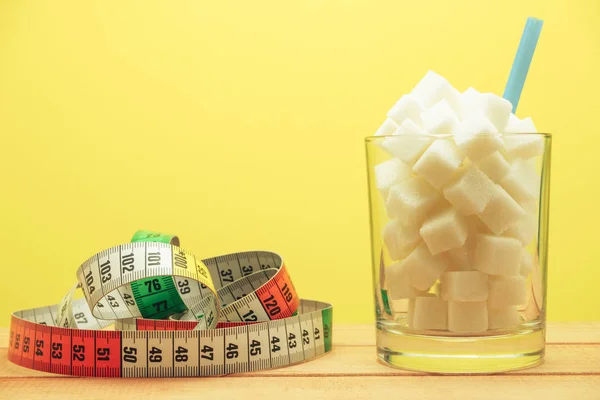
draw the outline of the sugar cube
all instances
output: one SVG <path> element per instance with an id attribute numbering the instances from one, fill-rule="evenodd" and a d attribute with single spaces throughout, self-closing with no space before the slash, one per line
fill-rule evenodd
<path id="1" fill-rule="evenodd" d="M 424 77 L 420 80 L 411 92 L 411 94 L 415 96 L 425 108 L 429 108 L 442 99 L 446 98 L 451 93 L 453 88 L 449 82 L 443 77 L 433 71 L 428 71 Z"/>
<path id="2" fill-rule="evenodd" d="M 504 133 L 512 133 L 516 134 L 525 133 L 537 133 L 537 130 L 531 118 L 529 117 L 521 120 L 513 114 L 511 113 L 507 124 L 504 130 Z"/>
<path id="3" fill-rule="evenodd" d="M 387 223 L 383 230 L 383 239 L 389 255 L 392 260 L 400 260 L 407 256 L 417 246 L 421 239 L 418 225 L 404 225 L 398 220 L 394 219 Z"/>
<path id="4" fill-rule="evenodd" d="M 426 131 L 417 124 L 416 122 L 409 118 L 406 118 L 396 129 L 393 134 L 396 135 L 425 135 Z"/>
<path id="5" fill-rule="evenodd" d="M 477 236 L 477 243 L 475 248 L 474 261 L 474 265 L 475 269 L 490 275 L 515 276 L 519 274 L 522 256 L 522 248 L 520 243 L 517 239 L 483 234 Z"/>
<path id="6" fill-rule="evenodd" d="M 459 149 L 465 156 L 469 157 L 472 161 L 476 161 L 490 154 L 503 148 L 503 142 L 494 125 L 484 115 L 472 115 L 465 119 L 457 125 L 456 130 L 455 141 Z"/>
<path id="7" fill-rule="evenodd" d="M 467 90 L 460 95 L 461 111 L 461 119 L 466 119 L 474 115 L 478 115 L 483 114 L 482 105 L 482 100 L 481 93 L 475 89 L 470 86 Z"/>
<path id="8" fill-rule="evenodd" d="M 519 133 L 521 121 L 518 117 L 511 112 L 507 123 L 503 131 L 505 133 Z"/>
<path id="9" fill-rule="evenodd" d="M 408 303 L 407 308 L 407 315 L 408 325 L 413 328 L 413 322 L 415 303 L 415 298 L 410 298 L 407 303 Z M 426 292 L 421 292 L 424 293 L 417 296 L 415 297 L 431 297 L 435 298 L 436 297 L 434 294 Z M 406 300 L 397 300 L 399 301 L 406 302 Z"/>
<path id="10" fill-rule="evenodd" d="M 426 150 L 433 141 L 433 138 L 425 135 L 425 131 L 420 128 L 411 119 L 406 119 L 396 130 L 393 136 L 384 139 L 381 145 L 388 153 L 396 157 L 405 163 L 412 166 Z"/>
<path id="11" fill-rule="evenodd" d="M 523 246 L 527 246 L 533 239 L 537 232 L 537 214 L 528 213 L 520 218 L 515 222 L 508 227 L 504 234 L 506 236 L 515 238 L 519 240 Z"/>
<path id="12" fill-rule="evenodd" d="M 493 233 L 481 219 L 476 215 L 473 215 L 466 217 L 469 227 L 470 231 L 469 236 L 475 238 L 478 233 L 491 234 Z"/>
<path id="13" fill-rule="evenodd" d="M 439 258 L 432 255 L 425 244 L 421 243 L 403 262 L 403 266 L 408 269 L 410 276 L 411 283 L 416 289 L 424 291 L 428 290 L 442 274 L 446 268 L 446 266 Z"/>
<path id="14" fill-rule="evenodd" d="M 483 112 L 489 120 L 493 123 L 497 130 L 503 132 L 509 120 L 512 108 L 511 102 L 493 93 L 485 93 L 481 95 Z"/>
<path id="15" fill-rule="evenodd" d="M 448 183 L 461 164 L 462 158 L 455 145 L 450 140 L 438 139 L 433 142 L 416 163 L 413 168 L 414 171 L 429 182 L 433 186 L 440 190 L 446 183 Z"/>
<path id="16" fill-rule="evenodd" d="M 396 104 L 388 111 L 387 116 L 389 118 L 399 125 L 403 123 L 408 118 L 418 125 L 422 125 L 420 115 L 423 110 L 422 106 L 415 96 L 411 94 L 406 94 L 400 98 Z"/>
<path id="17" fill-rule="evenodd" d="M 409 314 L 408 318 L 411 327 L 415 329 L 428 329 L 443 330 L 447 329 L 448 303 L 433 296 L 422 296 L 410 299 L 409 306 Z"/>
<path id="18" fill-rule="evenodd" d="M 499 150 L 484 157 L 477 161 L 477 165 L 493 182 L 498 183 L 507 175 L 510 170 L 510 165 L 500 153 Z"/>
<path id="19" fill-rule="evenodd" d="M 429 250 L 433 255 L 463 246 L 466 240 L 468 233 L 468 227 L 466 222 L 463 217 L 458 214 L 454 208 L 451 207 L 443 211 L 433 215 L 425 220 L 420 230 L 420 234 L 427 246 Z"/>
<path id="20" fill-rule="evenodd" d="M 426 131 L 431 134 L 453 134 L 460 121 L 459 119 L 446 99 L 442 99 L 430 108 L 425 110 L 421 114 L 421 118 L 424 124 Z"/>
<path id="21" fill-rule="evenodd" d="M 412 176 L 412 172 L 411 168 L 399 160 L 397 159 L 390 159 L 379 164 L 374 167 L 376 186 L 386 200 L 390 187 L 405 180 L 410 178 Z"/>
<path id="22" fill-rule="evenodd" d="M 516 306 L 505 306 L 507 307 L 495 308 L 488 308 L 488 329 L 502 329 L 514 327 L 520 324 L 520 319 L 518 311 Z"/>
<path id="23" fill-rule="evenodd" d="M 448 103 L 452 109 L 459 120 L 460 120 L 461 116 L 463 112 L 461 98 L 461 93 L 457 89 L 453 88 L 446 95 L 444 98 Z"/>
<path id="24" fill-rule="evenodd" d="M 469 242 L 469 238 L 467 236 L 467 240 L 463 246 L 456 248 L 440 254 L 440 256 L 446 265 L 448 265 L 447 271 L 464 271 L 473 270 L 473 256 L 474 246 Z"/>
<path id="25" fill-rule="evenodd" d="M 534 266 L 534 262 L 533 257 L 526 249 L 523 249 L 522 253 L 523 253 L 521 261 L 520 271 L 519 272 L 522 277 L 526 278 L 530 275 L 532 271 Z"/>
<path id="26" fill-rule="evenodd" d="M 400 299 L 392 300 L 392 299 L 388 297 L 390 307 L 393 315 L 400 314 L 403 316 L 409 311 L 409 301 L 406 299 Z M 427 292 L 422 292 L 425 293 Z M 396 315 L 399 316 L 401 315 Z"/>
<path id="27" fill-rule="evenodd" d="M 509 160 L 513 160 L 519 158 L 525 160 L 540 156 L 544 150 L 544 142 L 543 137 L 538 135 L 518 134 L 512 135 L 505 135 L 504 140 L 505 152 Z"/>
<path id="28" fill-rule="evenodd" d="M 538 201 L 535 199 L 529 199 L 531 200 L 527 200 L 519 202 L 519 205 L 523 208 L 525 212 L 533 214 L 537 216 L 539 211 L 538 205 Z"/>
<path id="29" fill-rule="evenodd" d="M 420 224 L 426 217 L 429 211 L 433 209 L 441 198 L 440 194 L 428 183 L 422 177 L 414 177 L 392 186 L 390 189 L 387 200 L 387 210 L 390 218 L 399 218 L 401 222 L 407 225 Z"/>
<path id="30" fill-rule="evenodd" d="M 538 175 L 534 162 L 521 160 L 519 159 L 513 163 L 509 172 L 500 183 L 506 191 L 517 201 L 524 201 L 537 198 L 539 197 L 540 185 L 541 176 Z"/>
<path id="31" fill-rule="evenodd" d="M 516 276 L 497 276 L 491 277 L 488 281 L 488 306 L 493 309 L 509 306 L 515 306 L 525 304 L 527 300 L 526 287 L 526 280 L 522 276 L 518 275 Z"/>
<path id="32" fill-rule="evenodd" d="M 472 333 L 484 331 L 488 329 L 488 315 L 487 306 L 485 301 L 477 302 L 452 302 L 448 302 L 448 330 L 455 332 Z"/>
<path id="33" fill-rule="evenodd" d="M 488 275 L 479 271 L 445 271 L 441 278 L 441 296 L 443 300 L 457 302 L 484 301 L 488 298 Z"/>
<path id="34" fill-rule="evenodd" d="M 385 282 L 392 300 L 411 298 L 415 297 L 421 294 L 422 292 L 417 290 L 410 282 L 409 266 L 401 263 L 396 263 L 389 266 L 385 269 Z"/>
<path id="35" fill-rule="evenodd" d="M 392 135 L 397 128 L 397 125 L 390 119 L 388 117 L 378 129 L 375 134 L 375 136 Z"/>
<path id="36" fill-rule="evenodd" d="M 477 241 L 477 235 L 480 233 L 490 233 L 484 223 L 476 216 L 465 217 L 468 228 L 468 235 L 464 245 L 459 247 L 445 252 L 439 255 L 448 266 L 447 271 L 465 271 L 474 270 L 474 254 Z"/>
<path id="37" fill-rule="evenodd" d="M 496 189 L 491 199 L 483 211 L 477 215 L 484 222 L 493 233 L 498 235 L 501 234 L 509 228 L 509 226 L 517 221 L 526 214 L 523 209 L 500 185 L 496 185 Z"/>
<path id="38" fill-rule="evenodd" d="M 455 182 L 450 184 L 443 189 L 443 195 L 461 214 L 466 216 L 482 212 L 485 208 L 493 196 L 496 186 L 474 163 L 462 172 L 459 178 Z"/>

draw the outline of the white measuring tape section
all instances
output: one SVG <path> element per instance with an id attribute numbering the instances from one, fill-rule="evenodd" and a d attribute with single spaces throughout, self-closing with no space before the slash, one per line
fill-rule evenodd
<path id="1" fill-rule="evenodd" d="M 8 354 L 9 360 L 24 367 L 54 373 L 79 376 L 142 377 L 215 376 L 269 369 L 300 363 L 320 356 L 331 351 L 332 329 L 332 308 L 330 304 L 299 298 L 280 255 L 265 251 L 243 252 L 201 260 L 179 247 L 178 237 L 139 230 L 130 243 L 109 248 L 89 258 L 77 270 L 77 283 L 63 298 L 60 304 L 15 312 L 11 319 Z M 83 298 L 73 299 L 78 288 L 82 290 Z M 107 329 L 114 324 L 114 330 Z"/>

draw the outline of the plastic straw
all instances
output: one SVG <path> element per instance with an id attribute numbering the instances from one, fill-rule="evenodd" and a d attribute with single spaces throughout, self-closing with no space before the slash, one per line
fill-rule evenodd
<path id="1" fill-rule="evenodd" d="M 526 78 L 534 53 L 540 34 L 543 25 L 543 21 L 535 18 L 530 17 L 527 20 L 520 42 L 513 64 L 505 90 L 503 97 L 511 102 L 513 106 L 512 112 L 515 113 L 525 82 Z"/>

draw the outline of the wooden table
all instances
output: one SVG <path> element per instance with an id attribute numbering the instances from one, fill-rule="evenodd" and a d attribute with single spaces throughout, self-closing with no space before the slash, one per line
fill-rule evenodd
<path id="1" fill-rule="evenodd" d="M 225 398 L 246 399 L 260 396 L 266 400 L 278 398 L 283 400 L 342 399 L 447 399 L 523 399 L 600 400 L 600 323 L 549 323 L 546 362 L 538 367 L 501 375 L 443 376 L 428 375 L 390 368 L 378 362 L 376 356 L 374 327 L 370 325 L 336 325 L 333 330 L 334 344 L 332 353 L 311 362 L 287 368 L 215 378 L 116 379 L 100 378 L 80 378 L 63 376 L 34 371 L 14 365 L 7 360 L 7 328 L 0 328 L 0 400 L 37 398 L 52 399 L 72 399 L 92 398 L 116 400 L 121 399 L 168 399 L 179 398 L 220 400 Z"/>

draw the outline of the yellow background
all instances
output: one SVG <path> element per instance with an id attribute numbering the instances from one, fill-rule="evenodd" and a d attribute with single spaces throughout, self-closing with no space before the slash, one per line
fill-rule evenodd
<path id="1" fill-rule="evenodd" d="M 539 129 L 554 133 L 550 225 L 549 317 L 553 320 L 600 320 L 599 212 L 600 152 L 600 3 L 596 0 L 411 1 L 405 0 L 167 1 L 1 1 L 0 5 L 0 261 L 0 325 L 6 325 L 13 310 L 58 302 L 74 281 L 77 265 L 98 250 L 127 241 L 137 228 L 179 233 L 184 246 L 203 257 L 241 250 L 261 248 L 276 250 L 284 256 L 301 296 L 333 302 L 336 322 L 369 322 L 373 317 L 364 138 L 374 132 L 393 103 L 432 68 L 462 91 L 471 85 L 480 90 L 502 93 L 527 15 L 546 20 L 518 113 L 521 117 L 532 116 Z"/>

